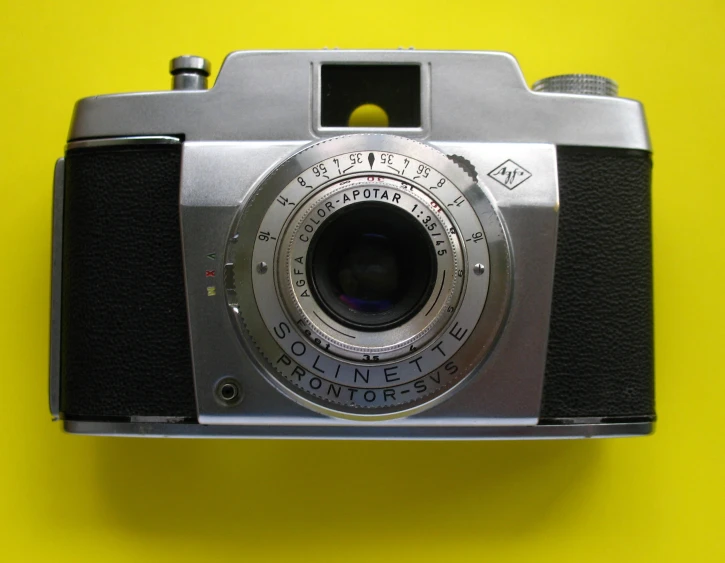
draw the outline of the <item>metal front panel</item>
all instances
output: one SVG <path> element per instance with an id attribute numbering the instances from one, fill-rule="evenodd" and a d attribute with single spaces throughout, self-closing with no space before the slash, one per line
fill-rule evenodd
<path id="1" fill-rule="evenodd" d="M 224 289 L 225 249 L 233 219 L 252 186 L 272 168 L 295 151 L 302 143 L 186 143 L 183 148 L 180 204 L 192 356 L 199 414 L 228 412 L 228 408 L 217 402 L 214 392 L 215 382 L 226 377 L 233 377 L 242 383 L 244 398 L 242 405 L 247 416 L 263 419 L 279 416 L 309 416 L 309 412 L 293 403 L 274 390 L 262 376 L 249 351 L 243 348 L 228 313 Z"/>
<path id="2" fill-rule="evenodd" d="M 182 161 L 181 214 L 193 359 L 200 422 L 207 424 L 258 426 L 262 425 L 327 426 L 343 428 L 370 427 L 370 436 L 387 428 L 533 425 L 538 419 L 543 379 L 555 251 L 558 198 L 555 146 L 543 145 L 463 143 L 440 143 L 435 146 L 444 152 L 466 158 L 475 169 L 488 199 L 495 204 L 508 232 L 513 254 L 513 298 L 506 324 L 490 357 L 463 389 L 429 410 L 405 418 L 371 423 L 328 417 L 306 409 L 285 397 L 265 379 L 250 350 L 244 348 L 227 311 L 224 292 L 224 256 L 233 217 L 246 197 L 267 171 L 299 149 L 300 143 L 237 143 L 187 142 L 184 146 Z M 217 381 L 230 375 L 242 382 L 244 399 L 239 405 L 226 406 L 217 401 L 213 391 Z M 511 160 L 530 175 L 512 189 L 486 176 Z M 239 240 L 237 244 L 253 243 Z"/>

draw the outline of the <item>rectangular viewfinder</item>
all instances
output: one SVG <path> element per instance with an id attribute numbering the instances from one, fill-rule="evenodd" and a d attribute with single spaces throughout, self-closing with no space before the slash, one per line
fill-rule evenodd
<path id="1" fill-rule="evenodd" d="M 421 68 L 418 64 L 391 65 L 359 64 L 355 65 L 339 64 L 324 64 L 321 68 L 321 127 L 376 127 L 409 128 L 421 126 Z"/>

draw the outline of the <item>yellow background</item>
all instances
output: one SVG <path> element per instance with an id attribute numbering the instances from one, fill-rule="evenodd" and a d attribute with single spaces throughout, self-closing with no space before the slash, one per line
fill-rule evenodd
<path id="1" fill-rule="evenodd" d="M 724 184 L 725 4 L 721 1 L 547 0 L 483 2 L 377 1 L 323 3 L 303 0 L 160 2 L 149 0 L 50 2 L 2 0 L 0 15 L 0 353 L 0 560 L 5 561 L 385 561 L 724 561 L 725 452 L 722 426 L 725 397 L 723 362 L 725 189 Z M 654 437 L 603 441 L 435 443 L 143 440 L 65 436 L 49 419 L 46 400 L 52 168 L 63 149 L 74 100 L 92 94 L 168 88 L 167 63 L 172 56 L 192 51 L 213 60 L 215 73 L 228 50 L 265 48 L 393 48 L 411 45 L 421 49 L 496 49 L 516 54 L 528 81 L 563 72 L 593 72 L 617 78 L 622 94 L 645 102 L 655 151 L 654 214 L 658 428 Z"/>

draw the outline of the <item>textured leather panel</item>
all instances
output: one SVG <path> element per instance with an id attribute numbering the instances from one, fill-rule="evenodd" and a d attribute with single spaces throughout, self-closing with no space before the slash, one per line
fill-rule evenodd
<path id="1" fill-rule="evenodd" d="M 654 416 L 653 298 L 652 292 L 651 207 L 650 199 L 651 155 L 644 151 L 572 147 L 557 147 L 560 185 L 560 212 L 549 343 L 541 414 L 542 418 Z"/>
<path id="2" fill-rule="evenodd" d="M 66 156 L 63 249 L 61 358 L 61 411 L 68 417 L 105 418 L 135 416 L 196 417 L 196 413 L 186 309 L 178 204 L 181 149 L 179 144 L 70 150 Z"/>

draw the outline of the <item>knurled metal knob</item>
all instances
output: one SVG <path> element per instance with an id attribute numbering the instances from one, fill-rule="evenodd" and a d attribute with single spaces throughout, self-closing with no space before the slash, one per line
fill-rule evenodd
<path id="1" fill-rule="evenodd" d="M 602 76 L 587 74 L 569 74 L 567 75 L 561 75 L 545 78 L 536 82 L 533 86 L 533 91 L 537 92 L 558 93 L 603 96 L 615 97 L 618 93 L 618 84 L 613 80 Z"/>
<path id="2" fill-rule="evenodd" d="M 202 57 L 191 55 L 184 55 L 172 59 L 170 63 L 170 72 L 173 78 L 171 87 L 175 90 L 203 90 L 207 89 L 207 79 L 211 70 L 211 65 L 209 61 Z"/>

